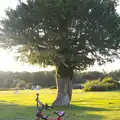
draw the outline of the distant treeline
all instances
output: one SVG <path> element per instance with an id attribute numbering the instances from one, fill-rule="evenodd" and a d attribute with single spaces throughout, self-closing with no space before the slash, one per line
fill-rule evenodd
<path id="1" fill-rule="evenodd" d="M 27 83 L 32 83 L 34 85 L 39 85 L 37 84 L 44 86 L 50 86 L 55 85 L 55 76 L 54 72 L 55 73 L 54 71 L 50 72 L 32 72 L 34 73 L 26 72 L 14 72 L 16 73 L 10 72 L 4 72 L 0 71 L 0 87 L 5 88 L 11 88 L 16 86 L 17 82 L 20 82 L 18 81 L 23 80 Z"/>
<path id="2" fill-rule="evenodd" d="M 14 72 L 16 73 L 10 72 L 6 72 L 0 71 L 0 88 L 11 88 L 15 87 L 18 81 L 23 80 L 27 83 L 32 83 L 34 85 L 38 85 L 38 84 L 45 87 L 50 86 L 54 86 L 56 84 L 55 79 L 55 71 L 47 72 L 45 71 L 44 73 L 43 71 L 39 72 L 35 72 L 31 73 L 27 72 Z M 120 76 L 120 69 L 119 71 L 115 71 L 108 74 L 100 72 L 95 71 L 93 72 L 86 72 L 82 73 L 77 71 L 78 72 L 74 71 L 73 85 L 74 84 L 78 84 L 86 82 L 88 80 L 93 80 L 101 78 L 101 79 L 105 77 L 106 76 L 111 76 L 115 78 L 113 79 L 119 80 Z"/>

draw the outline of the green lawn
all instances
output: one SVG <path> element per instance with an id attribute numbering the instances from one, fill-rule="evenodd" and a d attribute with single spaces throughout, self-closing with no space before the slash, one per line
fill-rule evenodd
<path id="1" fill-rule="evenodd" d="M 64 117 L 63 116 L 63 120 L 120 120 L 120 91 L 116 92 L 91 92 L 85 93 L 87 92 L 81 92 L 78 90 L 74 90 L 73 92 L 73 96 L 71 104 L 71 108 L 56 108 L 56 110 L 64 110 L 66 113 Z M 36 108 L 35 98 L 35 94 L 38 92 L 40 93 L 40 97 L 41 99 L 44 103 L 48 102 L 50 105 L 56 96 L 56 91 L 54 90 L 50 90 L 44 89 L 46 90 L 34 91 L 20 91 L 17 95 L 14 91 L 4 92 L 0 92 L 0 120 L 35 120 Z M 52 111 L 48 111 L 51 115 L 52 117 Z"/>

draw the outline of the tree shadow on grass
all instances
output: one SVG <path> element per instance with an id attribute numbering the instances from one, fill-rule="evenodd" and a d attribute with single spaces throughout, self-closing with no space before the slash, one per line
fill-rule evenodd
<path id="1" fill-rule="evenodd" d="M 105 108 L 93 107 L 84 106 L 82 105 L 83 106 L 71 105 L 70 109 L 71 108 L 72 109 L 84 111 L 112 111 L 110 110 Z"/>
<path id="2" fill-rule="evenodd" d="M 32 106 L 24 106 L 10 103 L 4 102 L 6 101 L 0 101 L 0 120 L 35 120 L 36 108 Z"/>
<path id="3" fill-rule="evenodd" d="M 71 106 L 67 107 L 68 106 L 60 107 L 56 107 L 56 109 L 61 109 L 59 110 L 64 109 L 66 109 L 80 111 L 111 111 L 111 110 L 103 108 L 93 107 L 85 106 L 81 105 L 83 106 L 79 106 L 72 104 Z"/>
<path id="4" fill-rule="evenodd" d="M 13 104 L 10 104 L 4 101 L 0 101 L 0 120 L 35 120 L 36 111 L 37 111 L 36 107 L 34 106 L 25 106 Z M 104 111 L 107 109 L 99 108 L 91 107 L 77 106 L 73 105 L 70 107 L 57 107 L 52 110 L 55 111 L 65 111 L 65 115 L 62 120 L 101 120 L 105 117 L 101 115 L 98 115 L 94 114 L 94 111 Z M 50 112 L 45 112 L 45 115 L 49 113 Z M 56 117 L 56 116 L 52 114 L 49 116 L 53 116 Z M 88 112 L 93 111 L 92 114 Z"/>
<path id="5" fill-rule="evenodd" d="M 58 107 L 54 108 L 57 110 L 61 110 L 59 111 L 63 110 L 67 113 L 66 114 L 64 118 L 64 120 L 103 120 L 104 118 L 104 116 L 99 114 L 95 114 L 95 112 L 99 112 L 97 113 L 105 111 L 111 111 L 109 109 L 101 108 L 94 107 L 82 106 L 72 105 L 69 107 L 64 107 L 66 106 L 62 107 Z"/>

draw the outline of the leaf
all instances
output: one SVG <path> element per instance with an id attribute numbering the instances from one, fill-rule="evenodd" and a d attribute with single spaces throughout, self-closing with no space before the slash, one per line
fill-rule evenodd
<path id="1" fill-rule="evenodd" d="M 67 66 L 71 66 L 75 69 L 83 70 L 92 65 L 93 65 L 96 60 L 101 65 L 107 62 L 112 62 L 114 57 L 119 57 L 120 41 L 120 37 L 119 33 L 120 29 L 120 18 L 116 11 L 117 0 L 76 0 L 73 2 L 73 0 L 27 0 L 27 3 L 21 2 L 17 5 L 16 9 L 8 8 L 5 12 L 8 17 L 1 19 L 1 32 L 5 39 L 1 40 L 5 43 L 10 46 L 22 45 L 23 46 L 19 51 L 21 57 L 17 57 L 22 60 L 23 60 L 32 64 L 47 65 L 55 65 L 61 62 Z"/>

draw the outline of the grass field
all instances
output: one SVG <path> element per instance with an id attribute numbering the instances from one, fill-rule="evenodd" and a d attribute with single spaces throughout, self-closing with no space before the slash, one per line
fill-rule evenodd
<path id="1" fill-rule="evenodd" d="M 57 110 L 64 110 L 66 113 L 64 117 L 63 116 L 63 120 L 120 120 L 120 91 L 116 92 L 91 92 L 85 93 L 87 92 L 81 92 L 78 90 L 74 90 L 73 92 L 73 96 L 71 104 L 71 108 L 54 108 Z M 56 96 L 56 91 L 54 90 L 50 90 L 44 89 L 46 90 L 34 91 L 21 91 L 18 93 L 13 92 L 15 91 L 1 92 L 0 93 L 0 120 L 35 120 L 36 109 L 35 96 L 36 92 L 40 93 L 40 98 L 44 103 L 48 102 L 50 105 Z M 48 111 L 51 115 L 52 117 L 52 111 Z M 46 111 L 45 114 L 47 114 Z"/>

